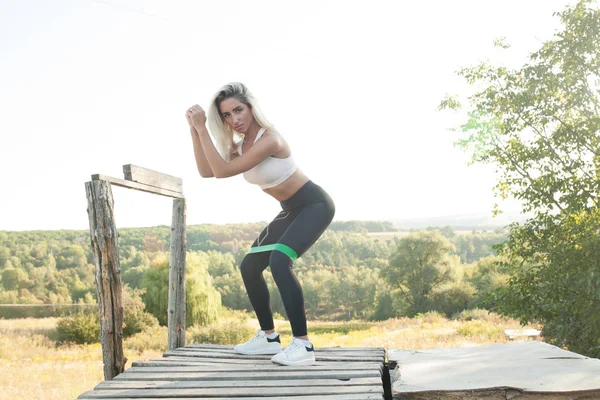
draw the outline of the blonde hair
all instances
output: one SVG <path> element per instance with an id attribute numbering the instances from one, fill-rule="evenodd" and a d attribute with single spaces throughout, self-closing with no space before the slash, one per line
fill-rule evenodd
<path id="1" fill-rule="evenodd" d="M 255 120 L 260 126 L 268 129 L 274 127 L 265 117 L 262 113 L 258 105 L 257 101 L 245 85 L 239 82 L 233 82 L 225 85 L 218 90 L 212 98 L 207 113 L 207 121 L 209 126 L 209 130 L 216 142 L 217 149 L 223 159 L 229 163 L 233 146 L 243 139 L 244 135 L 234 131 L 232 128 L 225 124 L 219 108 L 221 102 L 230 98 L 235 98 L 242 103 L 249 107 Z"/>

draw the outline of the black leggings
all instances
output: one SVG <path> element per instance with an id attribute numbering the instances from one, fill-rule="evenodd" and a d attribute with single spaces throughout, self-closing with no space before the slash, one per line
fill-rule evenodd
<path id="1" fill-rule="evenodd" d="M 295 337 L 307 335 L 307 328 L 303 292 L 300 284 L 293 270 L 293 260 L 287 255 L 277 250 L 262 252 L 250 253 L 245 256 L 240 266 L 241 274 L 251 303 L 255 311 L 262 331 L 274 329 L 274 324 L 268 288 L 262 273 L 269 265 L 273 278 L 278 288 Z M 280 203 L 283 210 L 275 218 L 260 234 L 251 246 L 254 247 L 278 243 L 284 244 L 294 250 L 299 257 L 307 251 L 322 234 L 331 222 L 335 213 L 335 206 L 332 199 L 322 188 L 309 180 L 290 198 Z"/>

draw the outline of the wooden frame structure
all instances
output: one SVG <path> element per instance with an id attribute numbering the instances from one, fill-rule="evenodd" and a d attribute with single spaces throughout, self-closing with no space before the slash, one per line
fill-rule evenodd
<path id="1" fill-rule="evenodd" d="M 185 279 L 186 247 L 186 202 L 182 188 L 182 179 L 137 166 L 129 164 L 123 166 L 124 180 L 99 174 L 92 175 L 92 180 L 85 183 L 88 206 L 87 210 L 89 220 L 91 244 L 95 259 L 95 280 L 97 289 L 101 331 L 100 337 L 102 348 L 105 380 L 110 380 L 122 372 L 127 361 L 123 354 L 123 315 L 121 273 L 118 252 L 118 235 L 114 215 L 114 204 L 111 185 L 115 185 L 173 198 L 170 252 L 168 307 L 168 347 L 169 351 L 185 346 L 186 312 Z"/>

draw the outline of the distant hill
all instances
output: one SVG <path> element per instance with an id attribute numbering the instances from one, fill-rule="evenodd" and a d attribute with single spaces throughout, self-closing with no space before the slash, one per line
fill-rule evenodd
<path id="1" fill-rule="evenodd" d="M 494 218 L 491 213 L 482 213 L 464 214 L 445 216 L 432 217 L 408 219 L 390 219 L 394 227 L 401 230 L 414 229 L 423 229 L 429 227 L 442 227 L 449 226 L 455 230 L 470 230 L 475 229 L 480 230 L 484 229 L 489 230 L 493 230 L 504 227 L 513 222 L 517 222 L 521 223 L 525 221 L 525 217 L 517 212 L 506 212 Z"/>

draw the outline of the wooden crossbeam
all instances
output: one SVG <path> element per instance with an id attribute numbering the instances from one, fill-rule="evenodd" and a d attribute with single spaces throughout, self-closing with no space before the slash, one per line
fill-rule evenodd
<path id="1" fill-rule="evenodd" d="M 132 164 L 125 164 L 123 169 L 125 180 L 131 181 L 147 185 L 180 193 L 182 193 L 182 180 L 179 178 Z"/>
<path id="2" fill-rule="evenodd" d="M 100 180 L 105 180 L 109 182 L 114 185 L 123 187 L 142 191 L 165 196 L 175 198 L 184 198 L 184 195 L 180 192 L 170 190 L 153 186 L 147 184 L 116 178 L 109 176 L 101 174 L 95 174 L 91 176 L 93 181 Z"/>

